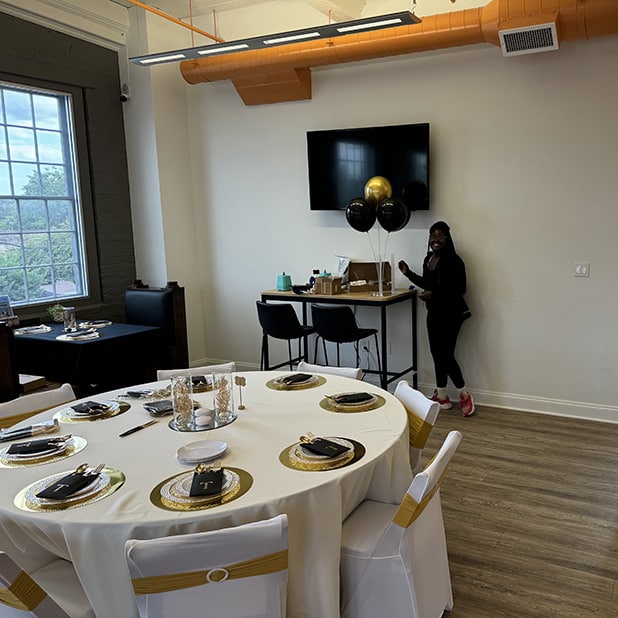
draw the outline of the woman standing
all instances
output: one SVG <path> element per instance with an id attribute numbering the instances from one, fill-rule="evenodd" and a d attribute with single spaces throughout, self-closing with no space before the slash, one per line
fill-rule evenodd
<path id="1" fill-rule="evenodd" d="M 459 365 L 455 358 L 455 351 L 457 339 L 463 321 L 472 315 L 463 297 L 466 291 L 466 276 L 464 262 L 456 252 L 449 227 L 444 221 L 433 223 L 429 231 L 428 253 L 423 262 L 423 274 L 419 275 L 410 270 L 405 261 L 399 261 L 398 266 L 402 274 L 423 290 L 419 295 L 420 299 L 426 302 L 428 337 L 435 370 L 436 388 L 431 399 L 438 402 L 442 409 L 451 409 L 452 405 L 447 394 L 447 382 L 449 377 L 458 391 L 461 410 L 464 416 L 471 416 L 475 410 L 474 400 L 465 386 L 465 382 Z"/>

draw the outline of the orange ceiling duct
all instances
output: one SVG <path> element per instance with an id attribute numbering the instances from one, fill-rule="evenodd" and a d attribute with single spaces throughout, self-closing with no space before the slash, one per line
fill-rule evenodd
<path id="1" fill-rule="evenodd" d="M 298 43 L 269 49 L 248 51 L 180 62 L 182 76 L 189 84 L 231 79 L 246 105 L 281 102 L 311 98 L 311 67 L 316 67 L 487 42 L 500 46 L 500 32 L 506 29 L 524 27 L 553 22 L 560 42 L 618 33 L 618 0 L 492 0 L 483 7 L 423 17 L 420 24 L 354 34 L 324 41 Z"/>

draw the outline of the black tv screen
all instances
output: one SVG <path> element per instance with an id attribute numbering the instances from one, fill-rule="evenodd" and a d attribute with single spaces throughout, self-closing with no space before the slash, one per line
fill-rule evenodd
<path id="1" fill-rule="evenodd" d="M 427 210 L 429 206 L 429 123 L 331 130 L 307 131 L 308 170 L 311 210 L 345 210 L 348 203 L 354 198 L 364 196 L 364 188 L 367 181 L 374 176 L 384 176 L 392 185 L 392 197 L 402 200 L 410 210 Z"/>

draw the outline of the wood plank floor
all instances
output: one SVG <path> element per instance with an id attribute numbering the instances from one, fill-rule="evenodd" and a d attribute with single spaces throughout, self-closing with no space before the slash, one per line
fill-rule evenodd
<path id="1" fill-rule="evenodd" d="M 461 430 L 463 439 L 448 469 L 441 492 L 455 606 L 447 616 L 451 618 L 517 618 L 558 617 L 563 618 L 618 617 L 618 425 L 507 410 L 479 407 L 475 416 L 463 419 L 457 407 L 440 413 L 423 455 L 424 463 L 435 453 L 450 430 Z"/>

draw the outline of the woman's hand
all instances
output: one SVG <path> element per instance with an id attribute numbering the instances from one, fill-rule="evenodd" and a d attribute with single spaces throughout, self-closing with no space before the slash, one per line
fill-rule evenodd
<path id="1" fill-rule="evenodd" d="M 432 291 L 430 290 L 424 290 L 423 292 L 418 295 L 418 296 L 421 300 L 426 302 L 427 301 L 431 299 L 432 295 Z"/>
<path id="2" fill-rule="evenodd" d="M 401 272 L 406 277 L 410 269 L 405 261 L 402 260 L 398 262 L 398 267 Z"/>

